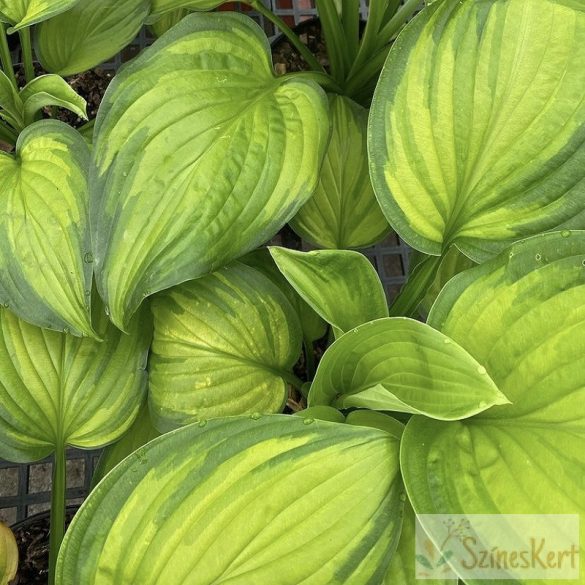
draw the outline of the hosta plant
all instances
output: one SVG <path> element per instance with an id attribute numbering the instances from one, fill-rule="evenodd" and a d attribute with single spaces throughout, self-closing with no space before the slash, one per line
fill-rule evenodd
<path id="1" fill-rule="evenodd" d="M 0 301 L 0 456 L 24 463 L 55 453 L 50 583 L 116 585 L 172 583 L 414 585 L 416 561 L 413 550 L 415 514 L 578 514 L 584 527 L 583 292 L 585 278 L 585 112 L 585 10 L 578 0 L 436 0 L 396 34 L 419 3 L 373 2 L 361 37 L 357 2 L 317 2 L 331 65 L 326 73 L 283 23 L 279 23 L 307 60 L 310 71 L 276 75 L 265 35 L 247 16 L 204 12 L 219 3 L 163 0 L 148 2 L 56 2 L 0 2 L 0 45 L 4 75 L 0 77 L 0 138 L 8 147 L 0 156 Z M 84 105 L 59 76 L 89 68 L 123 46 L 147 20 L 161 37 L 118 73 L 103 99 L 89 148 L 80 133 L 60 122 L 41 119 L 58 106 L 83 114 Z M 375 269 L 356 249 L 384 236 L 389 224 L 415 250 L 409 280 L 390 309 Z M 107 445 L 92 491 L 63 540 L 64 454 L 67 445 L 89 448 Z M 263 248 L 287 222 L 321 251 L 299 252 L 272 245 Z M 17 86 L 4 32 L 19 34 L 29 83 Z M 33 80 L 31 26 L 38 58 L 50 74 Z M 422 525 L 436 543 L 432 525 Z"/>

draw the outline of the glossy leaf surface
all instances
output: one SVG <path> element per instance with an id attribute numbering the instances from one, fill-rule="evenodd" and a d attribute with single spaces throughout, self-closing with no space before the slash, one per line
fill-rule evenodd
<path id="1" fill-rule="evenodd" d="M 3 194 L 0 217 L 0 302 L 22 318 L 41 327 L 70 331 L 75 334 L 93 335 L 89 314 L 89 297 L 92 279 L 92 257 L 87 213 L 88 197 L 87 174 L 90 163 L 89 151 L 82 138 L 75 130 L 60 122 L 47 120 L 35 123 L 20 134 L 15 155 L 0 152 L 0 189 Z"/>
<path id="2" fill-rule="evenodd" d="M 147 318 L 135 319 L 127 336 L 113 326 L 101 310 L 97 313 L 95 326 L 103 341 L 79 338 L 29 325 L 5 309 L 0 309 L 0 457 L 11 461 L 26 462 L 40 459 L 52 453 L 55 447 L 68 445 L 84 448 L 97 448 L 115 440 L 125 432 L 132 423 L 145 397 L 146 389 L 146 358 L 151 336 Z"/>
<path id="3" fill-rule="evenodd" d="M 585 103 L 581 97 L 585 79 L 585 13 L 581 3 L 562 0 L 497 0 L 488 2 L 447 0 L 429 6 L 407 26 L 394 44 L 384 68 L 373 101 L 369 127 L 369 148 L 374 188 L 384 212 L 401 237 L 415 249 L 438 256 L 454 242 L 467 255 L 478 262 L 491 257 L 512 241 L 559 227 L 585 227 Z"/>
<path id="4" fill-rule="evenodd" d="M 398 440 L 382 431 L 319 421 L 309 423 L 296 417 L 271 415 L 255 420 L 246 417 L 212 420 L 203 427 L 192 424 L 153 441 L 129 457 L 99 484 L 74 520 L 61 549 L 57 582 L 61 585 L 117 585 L 121 583 L 207 585 L 214 583 L 292 585 L 310 581 L 314 585 L 366 584 L 380 582 L 396 543 L 401 522 L 400 480 L 397 462 Z M 139 529 L 141 538 L 131 538 Z"/>
<path id="5" fill-rule="evenodd" d="M 369 260 L 360 253 L 344 250 L 322 250 L 305 253 L 278 247 L 270 247 L 270 252 L 280 271 L 303 299 L 326 321 L 342 333 L 365 322 L 388 316 L 388 308 L 384 290 L 377 274 Z"/>
<path id="6" fill-rule="evenodd" d="M 437 300 L 429 318 L 430 322 L 465 346 L 472 355 L 483 362 L 489 373 L 514 404 L 494 408 L 471 419 L 452 423 L 442 423 L 415 416 L 407 425 L 402 445 L 402 469 L 413 506 L 418 513 L 559 514 L 580 514 L 582 543 L 584 538 L 585 498 L 582 469 L 585 465 L 585 336 L 584 331 L 585 309 L 582 301 L 585 290 L 585 232 L 565 231 L 535 237 L 519 243 L 492 261 L 462 274 L 451 281 Z M 542 582 L 519 580 L 521 584 Z"/>
<path id="7" fill-rule="evenodd" d="M 0 0 L 0 21 L 11 23 L 14 26 L 7 32 L 13 32 L 51 18 L 73 7 L 80 0 Z"/>
<path id="8" fill-rule="evenodd" d="M 387 318 L 367 323 L 345 334 L 326 351 L 320 363 L 309 394 L 309 405 L 330 404 L 339 408 L 355 407 L 398 412 L 419 413 L 442 420 L 454 420 L 468 417 L 498 404 L 507 403 L 507 399 L 498 389 L 484 368 L 460 346 L 449 338 L 425 324 L 405 318 Z"/>
<path id="9" fill-rule="evenodd" d="M 319 86 L 292 76 L 274 77 L 267 39 L 255 23 L 242 15 L 226 14 L 191 14 L 119 73 L 106 94 L 95 126 L 95 156 L 98 169 L 92 181 L 92 220 L 98 287 L 114 322 L 122 328 L 145 296 L 211 272 L 265 242 L 290 219 L 314 191 L 329 132 L 326 98 Z"/>
<path id="10" fill-rule="evenodd" d="M 41 24 L 37 32 L 36 47 L 39 59 L 46 70 L 64 76 L 71 75 L 89 70 L 117 54 L 133 40 L 142 26 L 149 12 L 151 0 L 81 0 L 70 10 Z"/>
<path id="11" fill-rule="evenodd" d="M 212 274 L 174 288 L 154 298 L 152 304 L 155 331 L 150 362 L 150 406 L 155 425 L 162 431 L 199 420 L 248 413 L 272 413 L 281 411 L 288 395 L 287 379 L 292 378 L 292 369 L 301 352 L 301 330 L 296 313 L 279 288 L 257 270 L 239 263 L 235 263 Z"/>
<path id="12" fill-rule="evenodd" d="M 374 244 L 382 239 L 390 229 L 377 201 L 370 181 L 366 139 L 368 111 L 348 98 L 334 95 L 330 100 L 330 111 L 332 126 L 332 134 L 321 171 L 319 183 L 314 195 L 301 209 L 291 222 L 292 228 L 306 240 L 322 248 L 337 249 L 363 248 Z"/>

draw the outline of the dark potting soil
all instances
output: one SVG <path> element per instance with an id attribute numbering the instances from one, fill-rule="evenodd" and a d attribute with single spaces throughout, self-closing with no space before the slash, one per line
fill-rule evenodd
<path id="1" fill-rule="evenodd" d="M 275 70 L 279 74 L 310 70 L 309 66 L 297 50 L 286 37 L 282 36 L 276 39 L 272 45 L 272 51 Z M 329 61 L 325 44 L 322 36 L 320 23 L 315 18 L 301 23 L 293 29 L 303 44 L 306 45 L 319 62 L 328 71 L 329 69 Z"/>
<path id="2" fill-rule="evenodd" d="M 16 579 L 12 581 L 14 585 L 47 585 L 48 579 L 50 519 L 49 513 L 43 513 L 31 518 L 24 522 L 18 524 L 12 528 L 16 538 L 19 552 L 19 568 Z M 76 510 L 68 509 L 66 515 L 66 527 L 70 524 Z"/>

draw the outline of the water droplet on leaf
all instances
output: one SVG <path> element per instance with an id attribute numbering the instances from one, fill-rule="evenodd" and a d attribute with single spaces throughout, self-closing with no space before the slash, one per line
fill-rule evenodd
<path id="1" fill-rule="evenodd" d="M 535 256 L 535 260 L 538 261 L 540 261 L 542 259 L 542 255 L 539 253 L 538 252 Z"/>
<path id="2" fill-rule="evenodd" d="M 198 426 L 202 428 L 206 426 L 207 424 L 207 420 L 203 419 L 199 421 Z"/>
<path id="3" fill-rule="evenodd" d="M 566 238 L 570 237 L 571 233 L 569 230 L 562 230 L 561 232 L 561 236 L 564 238 Z"/>
<path id="4" fill-rule="evenodd" d="M 485 375 L 487 372 L 485 367 L 480 365 L 480 366 L 477 367 L 477 372 L 481 375 Z"/>
<path id="5" fill-rule="evenodd" d="M 261 414 L 257 412 L 255 412 L 250 415 L 250 419 L 255 420 L 259 420 L 261 418 Z"/>
<path id="6" fill-rule="evenodd" d="M 305 418 L 304 420 L 304 424 L 307 425 L 313 424 L 315 421 L 315 419 L 311 418 Z"/>
<path id="7" fill-rule="evenodd" d="M 87 252 L 84 256 L 84 261 L 87 263 L 93 263 L 94 259 L 93 255 L 91 252 Z"/>

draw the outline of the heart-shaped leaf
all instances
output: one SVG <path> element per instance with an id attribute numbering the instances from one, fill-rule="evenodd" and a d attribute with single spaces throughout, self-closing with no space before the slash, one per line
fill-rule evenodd
<path id="1" fill-rule="evenodd" d="M 41 327 L 69 331 L 78 335 L 93 335 L 89 313 L 89 300 L 92 278 L 92 260 L 87 210 L 87 174 L 90 163 L 89 151 L 82 137 L 74 130 L 62 122 L 46 120 L 28 126 L 19 137 L 15 155 L 0 152 L 0 189 L 2 196 L 0 211 L 0 302 L 23 319 Z"/>
<path id="2" fill-rule="evenodd" d="M 326 351 L 320 363 L 309 394 L 309 405 L 330 404 L 341 409 L 353 407 L 422 414 L 442 420 L 454 420 L 468 417 L 498 404 L 505 404 L 509 402 L 498 389 L 483 367 L 459 345 L 446 336 L 425 324 L 407 318 L 387 318 L 367 323 L 345 334 Z"/>
<path id="3" fill-rule="evenodd" d="M 485 368 L 514 404 L 494 408 L 468 420 L 448 424 L 414 416 L 406 427 L 402 449 L 402 469 L 411 500 L 417 513 L 508 514 L 579 514 L 581 521 L 581 543 L 585 542 L 585 488 L 582 471 L 585 466 L 585 307 L 585 232 L 564 231 L 531 238 L 517 244 L 494 260 L 457 276 L 446 286 L 431 311 L 428 321 L 463 345 Z M 550 581 L 527 581 L 520 577 L 514 583 L 546 583 Z M 484 581 L 466 579 L 466 583 L 478 584 Z M 579 583 L 585 583 L 583 572 Z"/>
<path id="4" fill-rule="evenodd" d="M 320 180 L 314 195 L 301 209 L 290 223 L 293 229 L 306 240 L 320 247 L 336 249 L 363 248 L 372 245 L 382 239 L 391 230 L 377 202 L 370 180 L 366 138 L 368 111 L 348 98 L 341 96 L 334 96 L 329 98 L 332 126 L 332 134 L 320 175 Z"/>
<path id="5" fill-rule="evenodd" d="M 95 153 L 98 168 L 92 179 L 92 219 L 98 288 L 109 309 L 112 320 L 122 328 L 145 296 L 211 272 L 265 242 L 290 219 L 314 191 L 329 132 L 326 97 L 315 83 L 291 76 L 274 77 L 267 38 L 252 20 L 237 14 L 195 14 L 189 16 L 119 73 L 107 91 L 95 126 Z"/>
<path id="6" fill-rule="evenodd" d="M 51 18 L 73 7 L 80 0 L 0 0 L 0 21 L 7 22 L 14 25 L 8 32 L 13 32 Z"/>
<path id="7" fill-rule="evenodd" d="M 398 441 L 388 433 L 375 429 L 275 415 L 254 419 L 239 417 L 209 421 L 205 426 L 191 425 L 158 438 L 128 457 L 98 485 L 74 519 L 60 552 L 56 581 L 61 585 L 101 585 L 179 583 L 186 585 L 211 585 L 215 583 L 293 585 L 305 582 L 314 585 L 364 585 L 380 583 L 397 542 L 401 519 L 401 482 L 397 466 Z"/>
<path id="8" fill-rule="evenodd" d="M 325 320 L 337 329 L 337 335 L 368 321 L 388 316 L 388 307 L 383 287 L 375 270 L 367 258 L 358 252 L 330 250 L 322 250 L 305 253 L 272 246 L 270 252 L 280 271 L 303 299 Z"/>
<path id="9" fill-rule="evenodd" d="M 20 93 L 20 98 L 23 104 L 24 120 L 25 125 L 31 124 L 34 120 L 37 113 L 45 107 L 50 106 L 56 106 L 65 108 L 73 112 L 83 119 L 87 120 L 86 100 L 75 92 L 71 86 L 61 77 L 57 75 L 44 75 L 34 79 L 25 86 Z"/>
<path id="10" fill-rule="evenodd" d="M 0 457 L 13 461 L 26 462 L 40 459 L 67 445 L 85 448 L 96 448 L 111 442 L 121 436 L 132 423 L 146 395 L 146 358 L 151 336 L 147 320 L 144 315 L 133 321 L 128 335 L 123 334 L 110 323 L 103 311 L 97 311 L 96 330 L 104 340 L 84 339 L 61 333 L 38 328 L 19 319 L 6 309 L 0 309 Z"/>
<path id="11" fill-rule="evenodd" d="M 454 242 L 470 258 L 483 262 L 513 241 L 561 226 L 585 227 L 585 103 L 581 97 L 585 79 L 585 13 L 580 2 L 561 0 L 498 0 L 486 2 L 443 0 L 427 8 L 405 28 L 390 51 L 373 100 L 369 128 L 369 144 L 373 185 L 385 215 L 402 238 L 414 248 L 438 256 Z"/>
<path id="12" fill-rule="evenodd" d="M 150 361 L 150 403 L 153 419 L 158 430 L 166 430 L 198 420 L 236 414 L 281 412 L 288 395 L 288 380 L 294 380 L 292 369 L 301 352 L 301 330 L 295 311 L 279 288 L 257 270 L 239 263 L 235 263 L 210 275 L 182 285 L 156 296 L 152 302 L 155 332 Z"/>
<path id="13" fill-rule="evenodd" d="M 64 76 L 75 74 L 89 70 L 115 55 L 133 40 L 145 21 L 150 9 L 150 0 L 83 0 L 66 12 L 41 24 L 38 29 L 36 49 L 39 59 L 45 70 Z"/>

